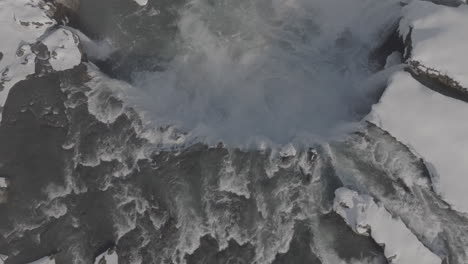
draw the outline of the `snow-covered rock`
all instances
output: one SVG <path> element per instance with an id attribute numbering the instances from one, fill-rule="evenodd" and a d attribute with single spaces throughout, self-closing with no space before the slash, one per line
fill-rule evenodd
<path id="1" fill-rule="evenodd" d="M 143 6 L 147 5 L 148 1 L 149 0 L 134 0 L 138 5 Z"/>
<path id="2" fill-rule="evenodd" d="M 356 192 L 345 188 L 340 188 L 335 191 L 334 209 L 356 233 L 364 235 L 369 235 L 379 244 L 383 246 L 385 255 L 391 264 L 412 264 L 416 263 L 433 264 L 441 264 L 441 259 L 424 246 L 418 239 L 405 225 L 399 218 L 393 218 L 391 214 L 382 206 L 376 203 L 373 198 L 367 195 L 360 195 Z"/>
<path id="3" fill-rule="evenodd" d="M 391 78 L 390 82 L 379 103 L 374 106 L 368 120 L 387 131 L 401 142 L 409 146 L 417 154 L 423 157 L 432 172 L 435 186 L 438 193 L 458 211 L 468 212 L 468 193 L 466 189 L 468 182 L 468 128 L 467 118 L 468 114 L 468 104 L 464 102 L 440 94 L 422 85 L 405 72 L 398 72 Z"/>
<path id="4" fill-rule="evenodd" d="M 111 249 L 103 253 L 97 257 L 96 258 L 94 264 L 118 264 L 118 256 L 116 252 L 116 251 Z"/>
<path id="5" fill-rule="evenodd" d="M 403 8 L 403 13 L 399 28 L 400 33 L 404 39 L 410 33 L 411 47 L 411 55 L 410 60 L 419 62 L 422 67 L 421 71 L 435 71 L 442 75 L 446 75 L 458 83 L 463 88 L 468 89 L 468 52 L 465 51 L 468 46 L 468 36 L 467 32 L 468 24 L 468 5 L 462 5 L 456 8 L 439 5 L 434 4 L 428 1 L 413 1 Z"/>
<path id="6" fill-rule="evenodd" d="M 8 256 L 0 254 L 0 264 L 5 264 L 3 263 L 7 260 Z"/>
<path id="7" fill-rule="evenodd" d="M 49 62 L 53 69 L 57 71 L 61 71 L 65 70 L 70 69 L 80 64 L 82 59 L 82 55 L 79 46 L 79 40 L 77 36 L 72 32 L 63 28 L 61 28 L 56 30 L 42 40 L 42 43 L 46 45 L 48 49 L 50 54 Z"/>
<path id="8" fill-rule="evenodd" d="M 0 188 L 7 188 L 8 186 L 6 179 L 2 177 L 0 177 Z"/>
<path id="9" fill-rule="evenodd" d="M 31 264 L 55 264 L 55 259 L 52 257 L 51 257 L 48 256 L 44 257 L 35 261 L 28 263 Z"/>

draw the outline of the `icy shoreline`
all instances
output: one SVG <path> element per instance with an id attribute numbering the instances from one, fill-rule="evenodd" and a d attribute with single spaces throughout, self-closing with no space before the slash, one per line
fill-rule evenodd
<path id="1" fill-rule="evenodd" d="M 426 248 L 418 239 L 404 224 L 400 219 L 394 217 L 384 208 L 373 200 L 373 198 L 367 195 L 360 195 L 356 192 L 345 188 L 340 188 L 335 191 L 335 198 L 333 208 L 357 234 L 371 236 L 378 244 L 382 246 L 389 263 L 400 264 L 412 264 L 416 263 L 433 264 L 439 264 L 443 262 L 439 257 Z"/>

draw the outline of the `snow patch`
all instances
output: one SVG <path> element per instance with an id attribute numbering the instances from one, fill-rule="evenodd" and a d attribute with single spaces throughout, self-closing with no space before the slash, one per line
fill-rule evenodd
<path id="1" fill-rule="evenodd" d="M 379 103 L 374 106 L 368 120 L 391 134 L 401 142 L 409 146 L 418 154 L 424 158 L 429 167 L 433 169 L 435 187 L 445 201 L 449 203 L 457 210 L 468 213 L 468 194 L 465 189 L 468 184 L 467 174 L 468 170 L 468 124 L 464 121 L 468 115 L 468 104 L 463 102 L 440 94 L 424 86 L 415 80 L 407 72 L 398 72 L 392 78 Z"/>
<path id="2" fill-rule="evenodd" d="M 468 24 L 468 6 L 462 5 L 456 8 L 439 5 L 434 4 L 428 1 L 413 1 L 403 9 L 403 17 L 400 23 L 399 30 L 404 39 L 411 31 L 411 43 L 412 47 L 411 56 L 411 60 L 417 61 L 427 67 L 438 70 L 441 74 L 448 75 L 466 89 L 468 88 L 468 53 L 465 51 L 468 46 L 468 36 L 467 32 Z"/>
<path id="3" fill-rule="evenodd" d="M 18 48 L 16 52 L 17 60 L 13 62 L 8 66 L 2 70 L 0 78 L 0 87 L 4 86 L 2 91 L 0 88 L 0 106 L 3 106 L 7 98 L 9 91 L 13 85 L 22 80 L 26 79 L 27 76 L 33 74 L 35 71 L 35 63 L 36 55 L 32 53 L 31 47 L 27 43 Z"/>
<path id="4" fill-rule="evenodd" d="M 385 67 L 386 69 L 400 64 L 402 63 L 402 55 L 400 52 L 396 51 L 392 53 L 386 58 L 386 62 Z"/>
<path id="5" fill-rule="evenodd" d="M 34 73 L 35 67 L 35 56 L 31 51 L 29 45 L 35 43 L 37 39 L 45 33 L 45 31 L 57 23 L 49 16 L 50 7 L 44 2 L 39 0 L 2 0 L 0 3 L 0 36 L 2 36 L 0 43 L 0 109 L 3 107 L 9 92 L 12 86 L 19 81 L 24 79 L 29 75 Z"/>
<path id="6" fill-rule="evenodd" d="M 8 184 L 6 178 L 0 177 L 0 188 L 7 188 L 8 186 Z"/>
<path id="7" fill-rule="evenodd" d="M 55 259 L 52 257 L 47 256 L 45 257 L 44 257 L 40 259 L 29 263 L 30 264 L 55 264 Z"/>
<path id="8" fill-rule="evenodd" d="M 70 69 L 80 64 L 82 59 L 82 55 L 80 50 L 78 46 L 79 42 L 78 38 L 75 34 L 68 30 L 63 28 L 60 28 L 49 35 L 42 41 L 47 47 L 50 53 L 49 62 L 54 70 L 59 71 Z"/>
<path id="9" fill-rule="evenodd" d="M 94 262 L 94 264 L 118 264 L 118 256 L 115 250 L 113 249 L 111 249 L 103 253 L 97 257 L 96 258 Z"/>
<path id="10" fill-rule="evenodd" d="M 138 5 L 142 6 L 146 6 L 148 2 L 148 0 L 134 0 Z"/>
<path id="11" fill-rule="evenodd" d="M 52 7 L 40 0 L 5 0 L 0 2 L 0 35 L 3 36 L 0 46 L 0 112 L 5 103 L 10 89 L 18 82 L 35 73 L 35 64 L 36 56 L 33 52 L 31 46 L 41 40 L 44 45 L 46 45 L 50 53 L 49 62 L 54 70 L 60 71 L 72 68 L 81 63 L 82 56 L 78 46 L 79 41 L 78 37 L 68 30 L 63 28 L 55 30 L 49 34 L 47 30 L 56 25 L 56 21 L 51 18 L 52 14 Z"/>
<path id="12" fill-rule="evenodd" d="M 0 264 L 4 264 L 4 263 L 8 258 L 8 256 L 0 254 Z"/>
<path id="13" fill-rule="evenodd" d="M 416 263 L 433 264 L 441 264 L 441 259 L 424 246 L 399 218 L 395 218 L 383 207 L 375 202 L 372 197 L 365 195 L 360 195 L 356 192 L 345 188 L 340 188 L 335 191 L 334 209 L 356 233 L 363 235 L 369 235 L 379 244 L 384 246 L 384 253 L 391 264 L 412 264 Z"/>

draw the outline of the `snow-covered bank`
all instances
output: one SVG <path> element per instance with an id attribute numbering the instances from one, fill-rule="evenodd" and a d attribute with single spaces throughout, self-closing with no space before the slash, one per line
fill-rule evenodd
<path id="1" fill-rule="evenodd" d="M 402 17 L 399 28 L 401 36 L 405 39 L 410 33 L 411 47 L 407 47 L 411 53 L 410 60 L 420 62 L 422 71 L 433 71 L 434 74 L 446 75 L 458 83 L 464 89 L 468 89 L 468 54 L 466 50 L 468 46 L 468 36 L 467 32 L 468 24 L 468 6 L 464 5 L 457 7 L 450 7 L 434 4 L 428 1 L 413 1 L 403 8 Z"/>
<path id="2" fill-rule="evenodd" d="M 466 188 L 468 181 L 468 136 L 468 125 L 464 121 L 468 115 L 468 104 L 463 102 L 440 94 L 424 86 L 412 78 L 409 73 L 399 72 L 393 76 L 379 103 L 374 106 L 368 120 L 385 130 L 423 157 L 433 173 L 435 186 L 443 198 L 459 211 L 468 212 L 468 195 Z"/>
<path id="3" fill-rule="evenodd" d="M 412 264 L 416 263 L 433 264 L 441 264 L 441 259 L 424 246 L 418 239 L 405 225 L 400 219 L 394 217 L 383 207 L 375 202 L 372 197 L 365 195 L 360 195 L 356 192 L 345 188 L 340 188 L 335 191 L 334 209 L 356 233 L 363 235 L 369 235 L 379 244 L 383 246 L 385 255 L 391 264 Z"/>
<path id="4" fill-rule="evenodd" d="M 36 61 L 45 61 L 53 70 L 60 71 L 70 69 L 82 62 L 82 56 L 79 46 L 79 40 L 77 36 L 69 30 L 62 28 L 50 31 L 57 23 L 52 17 L 55 9 L 52 5 L 41 0 L 6 0 L 0 2 L 0 34 L 2 38 L 0 45 L 0 110 L 4 105 L 9 92 L 13 85 L 22 80 L 35 73 L 36 69 Z M 48 50 L 44 51 L 39 47 L 35 45 L 40 42 L 45 45 Z"/>
<path id="5" fill-rule="evenodd" d="M 0 2 L 0 34 L 1 38 L 0 45 L 0 110 L 4 105 L 10 89 L 15 83 L 26 78 L 29 75 L 34 73 L 36 55 L 32 53 L 31 49 L 29 45 L 35 43 L 37 39 L 45 33 L 45 31 L 57 23 L 50 17 L 51 7 L 41 0 L 4 0 Z"/>

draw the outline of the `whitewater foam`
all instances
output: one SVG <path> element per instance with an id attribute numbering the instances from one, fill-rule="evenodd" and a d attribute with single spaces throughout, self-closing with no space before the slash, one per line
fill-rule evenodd
<path id="1" fill-rule="evenodd" d="M 180 12 L 178 41 L 174 43 L 178 54 L 160 71 L 133 73 L 133 83 L 137 88 L 132 91 L 130 101 L 144 109 L 157 126 L 172 125 L 203 141 L 213 142 L 222 141 L 228 144 L 244 145 L 253 141 L 271 142 L 282 145 L 291 142 L 309 143 L 337 136 L 355 127 L 377 99 L 372 96 L 377 88 L 376 84 L 366 82 L 378 68 L 369 61 L 370 54 L 384 39 L 398 20 L 400 7 L 397 1 L 354 0 L 350 1 L 337 0 L 317 1 L 294 0 L 286 1 L 247 0 L 241 1 L 217 1 L 193 0 Z"/>

